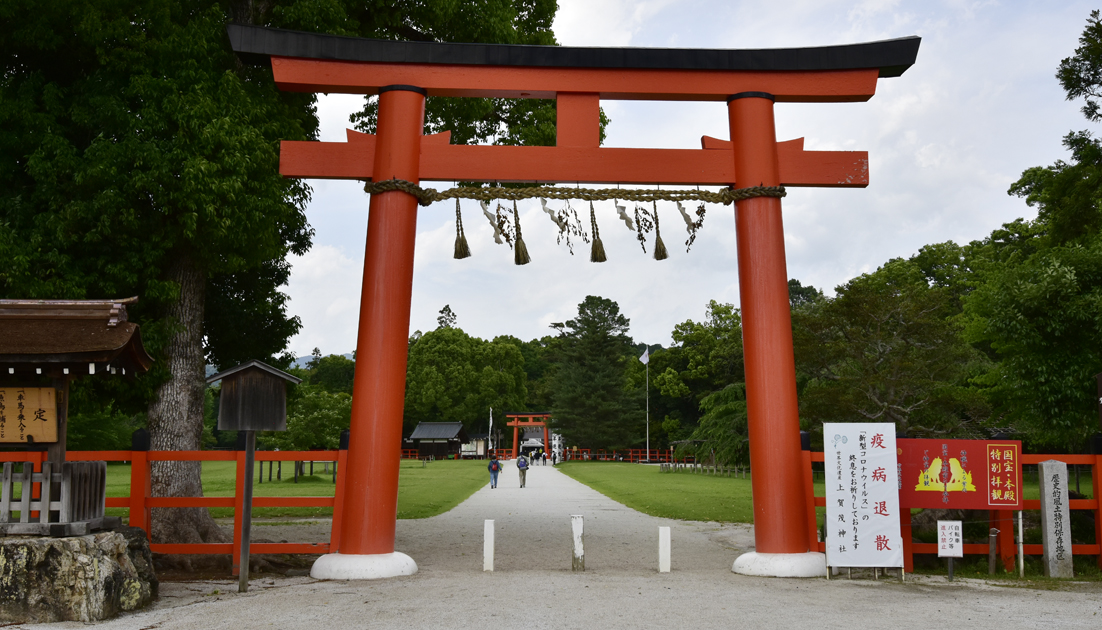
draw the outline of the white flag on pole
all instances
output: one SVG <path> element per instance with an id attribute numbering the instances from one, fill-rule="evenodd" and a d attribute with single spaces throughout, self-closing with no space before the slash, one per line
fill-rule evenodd
<path id="1" fill-rule="evenodd" d="M 649 364 L 649 346 L 639 358 L 640 361 L 645 364 Z"/>

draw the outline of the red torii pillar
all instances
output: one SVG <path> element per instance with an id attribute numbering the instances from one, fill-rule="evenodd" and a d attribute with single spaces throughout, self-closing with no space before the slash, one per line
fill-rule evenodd
<path id="1" fill-rule="evenodd" d="M 513 427 L 514 429 L 513 435 L 512 458 L 514 460 L 518 457 L 519 449 L 519 425 L 515 423 L 517 421 L 514 421 Z"/>
<path id="2" fill-rule="evenodd" d="M 806 519 L 796 519 L 791 516 L 805 511 L 804 498 L 791 490 L 804 487 L 789 296 L 780 198 L 759 197 L 736 202 L 736 222 L 740 301 L 742 311 L 747 407 L 756 548 L 756 554 L 739 557 L 734 568 L 742 572 L 768 574 L 769 558 L 763 563 L 757 554 L 802 554 L 810 549 Z M 758 182 L 766 186 L 778 186 L 779 177 L 772 94 L 750 92 L 733 95 L 728 100 L 730 131 L 734 149 L 735 170 L 741 182 Z"/>
<path id="3" fill-rule="evenodd" d="M 235 52 L 270 57 L 277 85 L 283 90 L 380 94 L 377 135 L 349 132 L 347 143 L 283 142 L 280 169 L 284 176 L 371 179 L 611 183 L 860 187 L 868 184 L 867 154 L 860 152 L 806 152 L 801 140 L 776 143 L 773 102 L 845 102 L 871 99 L 879 77 L 897 77 L 915 62 L 920 39 L 914 37 L 846 46 L 777 50 L 617 50 L 367 41 L 233 25 L 227 28 Z M 417 202 L 403 191 L 372 195 L 363 286 L 351 434 L 340 548 L 318 560 L 312 571 L 313 577 L 342 579 L 388 577 L 417 571 L 413 559 L 394 551 L 397 484 Z M 736 218 L 754 503 L 756 551 L 739 557 L 732 568 L 741 573 L 781 576 L 824 575 L 826 558 L 812 549 L 806 512 L 780 199 L 763 197 L 737 202 Z M 424 95 L 460 97 L 557 98 L 557 147 L 462 146 L 449 144 L 447 133 L 422 137 Z M 598 143 L 600 99 L 728 101 L 731 142 L 702 138 L 702 150 L 600 148 Z M 519 426 L 514 426 L 514 452 L 518 448 Z"/>
<path id="4" fill-rule="evenodd" d="M 353 429 L 350 433 L 339 553 L 326 554 L 317 561 L 312 572 L 344 579 L 371 579 L 414 574 L 417 564 L 407 555 L 394 550 L 402 425 L 418 201 L 406 192 L 394 191 L 371 195 L 363 278 L 352 405 Z M 425 91 L 409 86 L 395 86 L 380 89 L 373 180 L 380 181 L 394 178 L 419 182 L 420 143 L 424 121 Z"/>

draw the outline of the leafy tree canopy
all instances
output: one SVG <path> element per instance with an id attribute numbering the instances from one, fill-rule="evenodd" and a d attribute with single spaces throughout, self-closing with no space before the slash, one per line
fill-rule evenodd
<path id="1" fill-rule="evenodd" d="M 319 350 L 315 348 L 313 357 L 307 365 L 309 375 L 307 379 L 308 384 L 330 393 L 345 393 L 351 395 L 355 371 L 355 360 L 339 355 L 330 355 L 322 357 Z"/>
<path id="2" fill-rule="evenodd" d="M 986 357 L 964 342 L 952 318 L 956 312 L 953 293 L 946 287 L 931 286 L 921 267 L 911 260 L 892 260 L 875 272 L 857 277 L 836 289 L 836 297 L 793 311 L 795 356 L 802 382 L 800 401 L 802 421 L 814 431 L 827 421 L 895 422 L 897 429 L 914 437 L 941 436 L 967 437 L 977 435 L 988 414 L 983 398 L 969 386 L 969 379 L 986 368 Z"/>
<path id="3" fill-rule="evenodd" d="M 1037 220 L 1010 223 L 983 242 L 973 243 L 972 266 L 976 269 L 974 290 L 965 301 L 966 334 L 970 341 L 988 350 L 998 361 L 983 381 L 990 386 L 997 412 L 1037 447 L 1080 449 L 1098 426 L 1095 375 L 1102 370 L 1102 353 L 1096 350 L 1102 329 L 1102 312 L 1097 307 L 1102 293 L 1102 146 L 1089 130 L 1067 134 L 1063 142 L 1070 152 L 1070 161 L 1027 169 L 1009 191 L 1038 209 Z M 1083 113 L 1091 123 L 1100 121 L 1097 98 L 1102 87 L 1102 24 L 1098 10 L 1092 12 L 1074 55 L 1062 61 L 1057 76 L 1069 99 L 1085 98 Z"/>
<path id="4" fill-rule="evenodd" d="M 313 448 L 336 449 L 339 445 L 341 432 L 349 428 L 351 416 L 351 396 L 343 392 L 331 392 L 319 386 L 300 384 L 294 400 L 289 405 L 287 417 L 287 430 L 282 432 L 266 432 L 261 435 L 265 447 L 276 448 L 283 450 L 308 450 Z"/>
<path id="5" fill-rule="evenodd" d="M 469 432 L 479 432 L 488 422 L 490 408 L 501 411 L 523 410 L 526 397 L 526 377 L 523 357 L 519 348 L 508 339 L 499 338 L 489 342 L 469 336 L 459 328 L 443 327 L 425 334 L 411 347 L 408 360 L 405 411 L 405 430 L 407 434 L 421 421 L 434 422 L 461 421 Z"/>

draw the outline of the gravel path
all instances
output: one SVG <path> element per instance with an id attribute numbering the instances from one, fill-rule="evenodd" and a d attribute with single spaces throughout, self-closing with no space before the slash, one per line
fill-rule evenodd
<path id="1" fill-rule="evenodd" d="M 531 468 L 525 490 L 518 487 L 516 469 L 508 466 L 497 489 L 483 488 L 454 510 L 431 519 L 398 521 L 397 549 L 413 556 L 421 569 L 415 576 L 370 582 L 324 582 L 301 577 L 255 580 L 249 594 L 237 595 L 235 580 L 162 584 L 162 598 L 152 609 L 96 625 L 104 628 L 147 629 L 296 628 L 300 629 L 474 627 L 513 628 L 651 628 L 655 627 L 730 628 L 848 628 L 872 626 L 924 629 L 945 624 L 970 628 L 1098 628 L 1102 589 L 1098 584 L 1067 584 L 1051 590 L 1013 588 L 966 580 L 947 583 L 943 578 L 824 580 L 750 578 L 733 574 L 729 567 L 739 554 L 753 547 L 751 527 L 656 519 L 627 508 L 548 467 Z M 586 573 L 571 573 L 570 514 L 585 515 Z M 496 561 L 493 573 L 482 572 L 482 532 L 484 519 L 496 520 Z M 663 524 L 672 527 L 672 574 L 657 574 L 657 532 Z M 29 627 L 74 628 L 86 626 L 71 623 Z"/>

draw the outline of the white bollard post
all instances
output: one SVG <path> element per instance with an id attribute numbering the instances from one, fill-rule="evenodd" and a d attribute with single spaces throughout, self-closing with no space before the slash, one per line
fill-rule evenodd
<path id="1" fill-rule="evenodd" d="M 484 527 L 484 571 L 488 571 L 492 572 L 494 569 L 494 520 L 485 520 Z"/>
<path id="2" fill-rule="evenodd" d="M 669 573 L 671 562 L 671 527 L 659 527 L 659 573 Z"/>
<path id="3" fill-rule="evenodd" d="M 573 540 L 573 547 L 572 570 L 584 572 L 585 568 L 583 540 L 583 515 L 571 515 L 571 521 Z"/>

